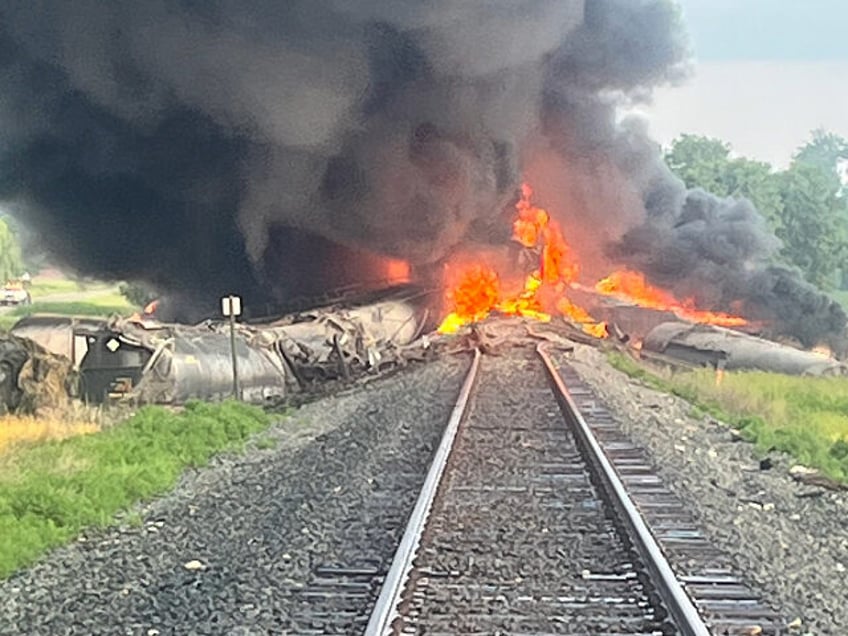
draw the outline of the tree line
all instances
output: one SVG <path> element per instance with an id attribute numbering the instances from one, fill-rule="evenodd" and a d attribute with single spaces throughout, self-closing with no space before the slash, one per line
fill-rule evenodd
<path id="1" fill-rule="evenodd" d="M 24 265 L 23 260 L 22 251 L 16 234 L 4 218 L 0 215 L 0 285 L 2 285 L 6 280 L 20 276 L 23 272 Z"/>
<path id="2" fill-rule="evenodd" d="M 699 187 L 718 196 L 749 199 L 759 210 L 783 244 L 779 257 L 783 262 L 798 267 L 808 281 L 825 290 L 848 288 L 848 269 L 845 264 L 848 253 L 848 189 L 845 184 L 844 173 L 848 159 L 848 140 L 823 130 L 816 130 L 809 141 L 796 151 L 788 168 L 778 171 L 769 163 L 744 157 L 734 157 L 730 144 L 718 139 L 684 133 L 675 140 L 665 154 L 666 164 L 691 188 Z"/>

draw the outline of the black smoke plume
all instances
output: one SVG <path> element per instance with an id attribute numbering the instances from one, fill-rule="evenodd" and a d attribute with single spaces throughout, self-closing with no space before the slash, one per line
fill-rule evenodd
<path id="1" fill-rule="evenodd" d="M 662 164 L 659 152 L 636 123 L 616 122 L 618 106 L 648 97 L 652 87 L 683 77 L 688 53 L 677 6 L 669 0 L 258 0 L 179 0 L 115 1 L 5 0 L 0 6 L 0 199 L 15 207 L 57 258 L 87 274 L 147 281 L 170 293 L 204 303 L 235 290 L 255 305 L 307 294 L 372 272 L 368 253 L 406 259 L 426 269 L 472 240 L 493 240 L 495 220 L 514 199 L 516 186 L 539 157 L 556 157 L 548 164 L 565 166 L 561 174 L 547 174 L 537 191 L 573 204 L 551 212 L 574 219 L 586 235 L 582 249 L 607 262 L 638 267 L 653 281 L 721 307 L 742 302 L 749 314 L 772 319 L 808 341 L 843 327 L 845 316 L 792 272 L 770 266 L 776 244 L 750 205 L 687 192 Z"/>

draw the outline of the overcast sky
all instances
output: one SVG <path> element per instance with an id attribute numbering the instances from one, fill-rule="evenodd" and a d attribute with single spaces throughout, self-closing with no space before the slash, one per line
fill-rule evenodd
<path id="1" fill-rule="evenodd" d="M 683 131 L 718 137 L 731 143 L 737 153 L 765 160 L 785 167 L 796 148 L 808 138 L 812 129 L 822 127 L 848 137 L 848 19 L 848 0 L 680 0 L 696 57 L 693 77 L 681 87 L 663 89 L 657 92 L 654 105 L 646 109 L 655 136 L 665 145 Z"/>

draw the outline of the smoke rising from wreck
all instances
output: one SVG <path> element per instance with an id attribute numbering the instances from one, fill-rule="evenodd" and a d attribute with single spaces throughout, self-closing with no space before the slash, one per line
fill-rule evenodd
<path id="1" fill-rule="evenodd" d="M 680 79 L 686 70 L 687 48 L 676 5 L 666 0 L 379 0 L 225 1 L 75 2 L 6 0 L 0 10 L 0 199 L 12 203 L 58 258 L 85 273 L 148 281 L 173 294 L 205 302 L 236 289 L 254 304 L 312 293 L 372 266 L 372 253 L 402 258 L 426 268 L 470 241 L 493 241 L 504 235 L 501 212 L 511 204 L 524 171 L 540 193 L 564 200 L 565 227 L 597 228 L 596 240 L 579 242 L 596 258 L 642 270 L 651 281 L 720 309 L 740 304 L 751 317 L 775 320 L 779 330 L 810 342 L 845 326 L 843 311 L 788 270 L 770 264 L 778 244 L 748 202 L 722 201 L 702 192 L 688 192 L 662 163 L 659 151 L 638 121 L 616 122 L 616 106 L 646 97 L 654 86 Z M 555 156 L 568 173 L 534 180 L 532 166 L 542 156 Z"/>

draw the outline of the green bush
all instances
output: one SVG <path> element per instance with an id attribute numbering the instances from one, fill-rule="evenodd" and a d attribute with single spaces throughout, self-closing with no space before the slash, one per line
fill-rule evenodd
<path id="1" fill-rule="evenodd" d="M 129 303 L 135 306 L 143 307 L 156 298 L 157 294 L 147 286 L 141 283 L 126 282 L 119 285 L 119 290 L 122 296 L 126 298 Z"/>

